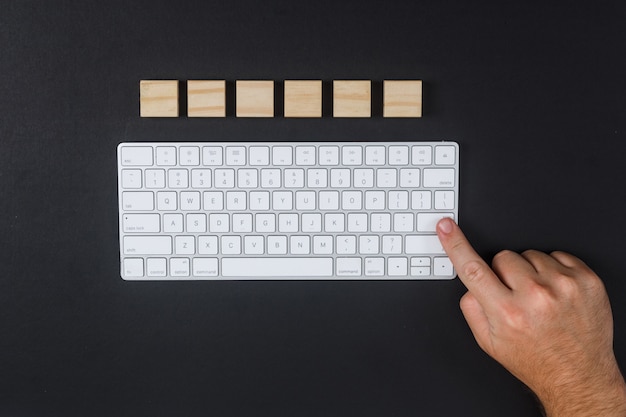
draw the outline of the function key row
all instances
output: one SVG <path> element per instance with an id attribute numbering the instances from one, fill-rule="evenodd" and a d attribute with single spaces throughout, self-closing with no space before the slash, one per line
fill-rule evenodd
<path id="1" fill-rule="evenodd" d="M 332 145 L 316 146 L 190 146 L 123 146 L 121 152 L 121 165 L 126 166 L 283 166 L 341 166 L 383 166 L 428 165 L 451 166 L 456 164 L 455 146 L 447 145 L 434 146 L 426 145 L 396 145 L 387 147 L 378 145 L 365 146 L 355 145 L 340 146 Z"/>

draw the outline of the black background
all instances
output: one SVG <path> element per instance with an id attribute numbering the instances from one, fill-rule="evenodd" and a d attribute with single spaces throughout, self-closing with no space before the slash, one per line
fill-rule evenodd
<path id="1" fill-rule="evenodd" d="M 457 140 L 461 147 L 460 222 L 480 253 L 488 259 L 500 249 L 569 250 L 586 260 L 603 278 L 612 301 L 616 325 L 616 355 L 626 365 L 626 315 L 624 269 L 626 118 L 626 3 L 620 1 L 585 3 L 405 1 L 175 1 L 1 1 L 0 17 L 0 416 L 60 415 L 145 416 L 539 416 L 532 394 L 477 347 L 457 305 L 464 288 L 460 282 L 124 282 L 119 276 L 116 146 L 121 141 L 300 140 Z M 373 119 L 235 119 L 198 119 L 139 119 L 138 87 L 140 79 L 324 79 L 424 79 L 424 118 L 407 120 Z"/>

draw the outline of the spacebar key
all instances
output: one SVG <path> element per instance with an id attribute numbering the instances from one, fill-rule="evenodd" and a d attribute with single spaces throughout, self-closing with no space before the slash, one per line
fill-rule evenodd
<path id="1" fill-rule="evenodd" d="M 277 277 L 328 277 L 333 275 L 333 258 L 297 258 L 293 257 L 285 258 L 222 258 L 222 276 L 227 277 L 262 277 L 266 278 Z"/>

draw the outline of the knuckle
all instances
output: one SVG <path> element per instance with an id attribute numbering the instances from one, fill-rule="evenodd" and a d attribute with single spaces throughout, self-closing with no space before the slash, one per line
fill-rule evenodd
<path id="1" fill-rule="evenodd" d="M 514 255 L 514 252 L 509 250 L 503 250 L 495 254 L 492 260 L 492 265 L 496 266 L 497 265 L 506 264 L 508 259 L 513 255 Z"/>
<path id="2" fill-rule="evenodd" d="M 557 256 L 565 258 L 574 259 L 575 257 L 570 254 L 566 252 L 557 250 L 558 251 L 553 251 L 549 254 L 552 256 Z"/>
<path id="3" fill-rule="evenodd" d="M 524 251 L 523 251 L 521 255 L 526 258 L 529 258 L 536 257 L 542 253 L 542 252 L 539 251 L 534 249 L 528 249 Z"/>
<path id="4" fill-rule="evenodd" d="M 529 318 L 527 312 L 522 308 L 521 308 L 510 304 L 502 307 L 502 318 L 505 323 L 507 328 L 514 329 L 518 331 L 526 329 L 530 326 L 529 322 Z"/>
<path id="5" fill-rule="evenodd" d="M 551 281 L 553 286 L 561 296 L 567 299 L 575 299 L 580 297 L 581 289 L 580 282 L 572 277 L 566 274 L 562 273 L 558 273 L 553 276 Z"/>
<path id="6" fill-rule="evenodd" d="M 486 270 L 485 266 L 481 261 L 475 260 L 470 260 L 465 263 L 462 267 L 461 272 L 466 279 L 470 281 L 477 282 L 483 280 L 486 274 Z"/>

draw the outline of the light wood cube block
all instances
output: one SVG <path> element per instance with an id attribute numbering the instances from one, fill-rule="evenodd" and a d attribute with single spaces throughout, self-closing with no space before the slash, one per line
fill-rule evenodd
<path id="1" fill-rule="evenodd" d="M 178 80 L 140 80 L 140 117 L 179 117 Z"/>
<path id="2" fill-rule="evenodd" d="M 383 84 L 383 117 L 410 118 L 418 118 L 422 116 L 422 80 L 385 80 Z"/>
<path id="3" fill-rule="evenodd" d="M 333 117 L 371 117 L 371 80 L 335 80 L 333 83 Z"/>
<path id="4" fill-rule="evenodd" d="M 238 80 L 236 83 L 236 117 L 274 117 L 274 81 L 244 81 Z"/>
<path id="5" fill-rule="evenodd" d="M 317 118 L 322 117 L 322 80 L 286 80 L 284 83 L 284 117 L 289 118 Z"/>
<path id="6" fill-rule="evenodd" d="M 188 117 L 226 117 L 226 82 L 223 80 L 188 80 L 187 85 Z"/>

